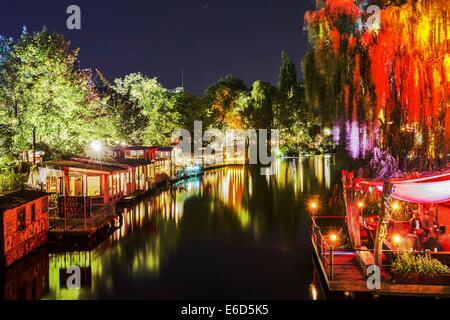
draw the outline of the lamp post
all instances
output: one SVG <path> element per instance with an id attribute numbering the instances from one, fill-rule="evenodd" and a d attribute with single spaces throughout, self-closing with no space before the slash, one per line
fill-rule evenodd
<path id="1" fill-rule="evenodd" d="M 312 201 L 309 206 L 312 213 L 313 217 L 315 216 L 319 206 L 318 207 L 318 203 L 316 201 Z"/>
<path id="2" fill-rule="evenodd" d="M 329 274 L 330 280 L 333 280 L 334 276 L 334 247 L 336 242 L 338 238 L 336 234 L 334 234 L 334 233 L 330 235 L 330 238 L 331 244 L 329 248 L 330 267 Z"/>
<path id="3" fill-rule="evenodd" d="M 397 251 L 397 256 L 399 252 L 399 246 L 402 240 L 402 238 L 399 234 L 395 234 L 392 238 L 392 240 L 396 247 Z"/>

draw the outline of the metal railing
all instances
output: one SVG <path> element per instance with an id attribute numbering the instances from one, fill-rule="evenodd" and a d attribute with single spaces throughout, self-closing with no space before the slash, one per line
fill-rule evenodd
<path id="1" fill-rule="evenodd" d="M 85 197 L 84 200 L 83 207 L 84 212 L 80 212 L 76 215 L 71 217 L 64 214 L 61 210 L 64 210 L 64 198 L 53 195 L 49 204 L 52 208 L 49 212 L 49 228 L 51 232 L 88 232 L 101 226 L 109 221 L 115 213 L 115 207 L 114 202 L 121 196 L 117 194 L 117 198 L 110 197 L 108 203 L 104 203 L 104 197 Z"/>
<path id="2" fill-rule="evenodd" d="M 324 230 L 335 230 L 341 228 L 338 226 L 330 226 L 322 227 L 317 224 L 317 219 L 336 219 L 339 217 L 333 217 L 319 216 L 317 217 L 312 217 L 312 241 L 317 251 L 317 255 L 325 270 L 329 279 L 334 281 L 336 271 L 345 274 L 346 270 L 353 268 L 358 268 L 360 272 L 362 280 L 367 278 L 367 271 L 368 267 L 375 264 L 374 259 L 374 250 L 363 247 L 361 248 L 349 248 L 341 249 L 328 241 L 326 236 L 323 233 Z M 390 249 L 383 249 L 383 264 L 378 267 L 385 272 L 381 274 L 385 276 L 390 276 L 393 260 L 401 254 L 405 253 L 423 255 L 428 255 L 441 261 L 448 259 L 450 262 L 450 252 L 435 252 L 427 250 L 410 252 L 412 251 L 398 249 L 394 250 Z M 344 263 L 337 261 L 336 257 L 340 255 L 354 255 L 354 259 L 349 263 Z M 341 217 L 344 223 L 344 217 Z"/>

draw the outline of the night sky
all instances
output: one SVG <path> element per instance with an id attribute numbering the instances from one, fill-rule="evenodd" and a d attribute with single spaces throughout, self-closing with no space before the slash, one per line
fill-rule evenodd
<path id="1" fill-rule="evenodd" d="M 307 41 L 303 26 L 303 17 L 305 10 L 314 8 L 315 0 L 152 0 L 145 1 L 129 0 L 91 1 L 83 0 L 35 1 L 2 1 L 0 8 L 0 35 L 17 37 L 25 24 L 29 32 L 39 30 L 45 25 L 49 30 L 64 33 L 74 47 L 81 47 L 80 58 L 82 68 L 99 68 L 109 80 L 139 71 L 150 77 L 156 76 L 167 88 L 174 88 L 181 85 L 181 69 L 184 68 L 186 89 L 199 94 L 203 93 L 205 87 L 226 75 L 231 74 L 243 79 L 249 84 L 258 79 L 276 83 L 279 70 L 281 49 L 285 49 L 298 66 L 307 49 Z M 82 29 L 71 31 L 66 28 L 66 8 L 72 4 L 80 5 L 82 13 Z"/>

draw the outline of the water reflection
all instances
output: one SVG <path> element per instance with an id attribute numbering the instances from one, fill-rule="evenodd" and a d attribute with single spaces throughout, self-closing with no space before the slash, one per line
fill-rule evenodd
<path id="1" fill-rule="evenodd" d="M 49 255 L 49 289 L 40 296 L 46 299 L 147 298 L 152 299 L 197 298 L 244 298 L 255 299 L 270 298 L 303 299 L 317 298 L 311 287 L 313 271 L 309 238 L 309 219 L 304 207 L 311 194 L 325 195 L 339 176 L 340 162 L 334 157 L 312 157 L 277 162 L 274 176 L 261 176 L 259 168 L 236 166 L 206 173 L 203 177 L 186 181 L 175 188 L 164 191 L 124 211 L 123 226 L 107 241 L 91 252 Z M 82 290 L 67 290 L 67 268 L 74 265 L 79 266 L 82 272 Z"/>
<path id="2" fill-rule="evenodd" d="M 49 292 L 49 274 L 48 255 L 47 250 L 43 249 L 29 255 L 29 256 L 14 264 L 6 270 L 4 281 L 0 281 L 0 296 L 5 300 L 37 300 Z"/>

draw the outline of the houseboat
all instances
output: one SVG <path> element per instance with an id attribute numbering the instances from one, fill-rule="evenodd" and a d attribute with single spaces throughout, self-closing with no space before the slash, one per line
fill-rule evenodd
<path id="1" fill-rule="evenodd" d="M 316 215 L 312 217 L 312 241 L 315 252 L 315 260 L 317 268 L 331 294 L 354 294 L 380 296 L 450 297 L 450 236 L 448 232 L 450 225 L 450 171 L 421 174 L 401 178 L 379 181 L 354 177 L 352 172 L 343 171 L 342 175 L 345 215 L 331 217 Z M 380 271 L 379 275 L 380 285 L 374 287 L 366 280 L 373 276 L 377 266 Z"/>
<path id="2" fill-rule="evenodd" d="M 150 161 L 151 167 L 148 172 L 153 188 L 159 185 L 164 184 L 170 181 L 174 175 L 174 149 L 171 147 L 145 146 L 125 146 L 117 145 L 112 150 L 112 157 L 118 162 L 126 161 L 131 159 L 143 161 Z"/>
<path id="3" fill-rule="evenodd" d="M 0 195 L 0 267 L 7 267 L 19 260 L 37 248 L 45 244 L 47 237 L 47 233 L 49 226 L 48 212 L 49 206 L 48 194 L 40 191 L 21 190 Z"/>

